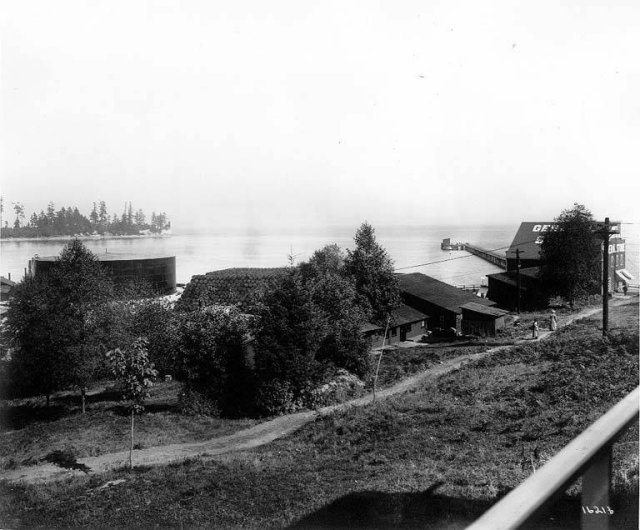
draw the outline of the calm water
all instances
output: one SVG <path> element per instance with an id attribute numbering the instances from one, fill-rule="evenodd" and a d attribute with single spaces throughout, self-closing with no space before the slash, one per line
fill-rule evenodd
<path id="1" fill-rule="evenodd" d="M 353 248 L 354 227 L 344 228 L 332 227 L 322 231 L 314 230 L 287 233 L 207 234 L 177 235 L 161 238 L 86 240 L 85 245 L 95 253 L 126 253 L 132 255 L 160 254 L 176 256 L 177 282 L 186 284 L 193 275 L 230 267 L 273 267 L 286 265 L 290 254 L 294 254 L 296 262 L 308 259 L 313 252 L 327 244 L 335 243 L 344 248 Z M 445 237 L 478 245 L 488 249 L 503 249 L 509 245 L 518 227 L 514 225 L 502 226 L 376 227 L 377 240 L 387 249 L 396 267 L 404 272 L 421 272 L 452 284 L 479 284 L 484 275 L 501 271 L 497 267 L 477 257 L 461 251 L 440 251 L 440 242 Z M 1 258 L 0 273 L 5 277 L 9 272 L 14 280 L 22 278 L 29 259 L 36 254 L 43 256 L 58 255 L 65 241 L 18 241 L 2 240 L 1 245 Z M 627 268 L 638 279 L 638 237 L 630 238 L 626 227 L 623 236 L 627 238 Z M 426 264 L 414 268 L 403 269 L 408 266 Z"/>

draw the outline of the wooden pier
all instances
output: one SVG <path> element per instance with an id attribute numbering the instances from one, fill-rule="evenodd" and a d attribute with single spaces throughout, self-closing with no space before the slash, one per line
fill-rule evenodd
<path id="1" fill-rule="evenodd" d="M 502 255 L 490 250 L 483 249 L 479 247 L 466 243 L 464 246 L 464 250 L 485 260 L 490 262 L 499 267 L 505 270 L 507 269 L 507 262 L 506 257 L 503 253 Z"/>

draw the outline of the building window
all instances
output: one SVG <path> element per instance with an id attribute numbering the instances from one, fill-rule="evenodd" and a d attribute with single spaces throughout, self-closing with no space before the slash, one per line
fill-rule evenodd
<path id="1" fill-rule="evenodd" d="M 397 328 L 393 327 L 392 329 L 391 327 L 391 336 L 393 337 L 397 335 Z"/>
<path id="2" fill-rule="evenodd" d="M 425 321 L 423 321 L 425 320 L 421 321 L 421 328 L 425 328 Z"/>

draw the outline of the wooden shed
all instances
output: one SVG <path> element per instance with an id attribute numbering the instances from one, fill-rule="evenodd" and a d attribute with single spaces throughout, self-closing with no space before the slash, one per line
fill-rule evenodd
<path id="1" fill-rule="evenodd" d="M 403 304 L 392 312 L 386 339 L 384 345 L 392 345 L 422 336 L 426 332 L 427 328 L 428 315 L 414 309 Z M 371 338 L 372 347 L 378 347 L 382 346 L 384 337 L 385 327 L 374 325 L 376 324 L 366 323 L 361 328 L 361 332 L 365 335 Z"/>
<path id="2" fill-rule="evenodd" d="M 495 336 L 497 330 L 505 328 L 505 316 L 510 312 L 497 308 L 484 305 L 474 302 L 470 302 L 461 306 L 462 314 L 462 329 L 464 333 L 473 334 L 483 336 Z"/>
<path id="3" fill-rule="evenodd" d="M 1 300 L 4 301 L 8 300 L 11 296 L 13 290 L 17 283 L 9 279 L 4 277 L 0 277 L 1 291 Z"/>

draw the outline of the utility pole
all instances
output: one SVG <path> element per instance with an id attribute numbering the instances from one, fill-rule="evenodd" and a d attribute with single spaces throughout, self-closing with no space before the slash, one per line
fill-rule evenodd
<path id="1" fill-rule="evenodd" d="M 520 314 L 521 308 L 521 289 L 520 266 L 521 268 L 520 261 L 520 252 L 518 247 L 516 250 L 516 269 L 517 291 L 517 313 Z"/>
<path id="2" fill-rule="evenodd" d="M 390 320 L 391 316 L 388 315 L 382 346 L 380 352 L 380 356 L 379 356 L 375 374 L 374 378 L 373 391 L 373 402 L 377 401 L 376 400 L 376 390 L 379 370 L 386 340 L 389 329 Z"/>
<path id="3" fill-rule="evenodd" d="M 614 234 L 618 234 L 618 229 L 614 224 L 613 228 L 610 222 L 609 217 L 605 217 L 604 227 L 596 232 L 603 237 L 603 248 L 602 252 L 603 256 L 602 263 L 602 290 L 603 314 L 602 329 L 603 337 L 608 336 L 608 323 L 609 273 L 609 237 Z"/>

